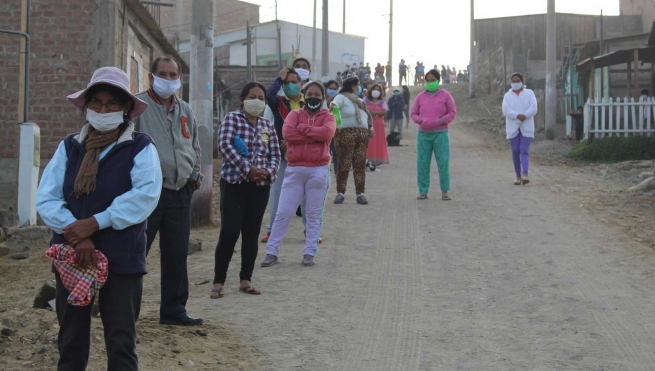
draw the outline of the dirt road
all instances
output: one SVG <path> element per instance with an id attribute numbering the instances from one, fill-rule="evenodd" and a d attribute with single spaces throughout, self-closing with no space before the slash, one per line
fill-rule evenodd
<path id="1" fill-rule="evenodd" d="M 481 370 L 631 370 L 655 370 L 655 322 L 651 312 L 655 302 L 655 253 L 587 205 L 586 200 L 598 187 L 597 177 L 570 168 L 533 165 L 530 186 L 514 187 L 510 153 L 490 150 L 485 136 L 461 124 L 468 119 L 463 113 L 451 128 L 452 163 L 452 202 L 439 201 L 437 168 L 433 168 L 431 199 L 417 202 L 414 127 L 406 134 L 405 147 L 390 148 L 391 164 L 382 167 L 380 172 L 367 173 L 368 206 L 356 205 L 351 180 L 345 205 L 327 204 L 322 244 L 313 268 L 302 267 L 302 223 L 295 218 L 281 250 L 280 264 L 270 268 L 256 268 L 254 282 L 263 289 L 260 297 L 237 292 L 240 257 L 238 249 L 228 274 L 226 298 L 209 300 L 210 284 L 192 286 L 188 309 L 190 314 L 205 317 L 209 339 L 187 334 L 188 330 L 156 326 L 159 283 L 158 254 L 149 257 L 151 273 L 146 277 L 139 350 L 143 370 L 179 370 L 178 362 L 193 361 L 195 370 L 335 370 L 342 371 Z M 204 250 L 189 257 L 191 283 L 211 279 L 217 229 L 194 230 L 192 235 L 204 239 Z M 96 369 L 102 369 L 102 355 L 91 360 Z M 170 354 L 170 347 L 179 348 L 180 354 Z M 265 246 L 260 244 L 260 261 Z M 100 340 L 93 345 L 101 351 Z"/>

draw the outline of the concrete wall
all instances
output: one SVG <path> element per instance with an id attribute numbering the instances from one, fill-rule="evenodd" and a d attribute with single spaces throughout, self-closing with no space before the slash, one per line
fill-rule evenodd
<path id="1" fill-rule="evenodd" d="M 655 19 L 655 7 L 650 0 L 620 0 L 620 10 L 621 14 L 628 15 L 635 15 L 641 17 L 642 22 L 642 32 L 650 32 L 652 26 Z"/>
<path id="2" fill-rule="evenodd" d="M 244 27 L 248 18 L 252 26 L 259 23 L 259 5 L 236 0 L 214 0 L 214 28 L 216 34 Z M 165 35 L 175 43 L 190 40 L 192 13 L 192 0 L 167 0 L 164 2 L 176 4 L 174 7 L 160 7 L 160 25 Z"/>

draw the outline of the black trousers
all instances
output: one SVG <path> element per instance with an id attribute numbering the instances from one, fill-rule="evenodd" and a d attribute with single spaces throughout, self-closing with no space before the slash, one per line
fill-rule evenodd
<path id="1" fill-rule="evenodd" d="M 160 236 L 161 264 L 161 294 L 160 319 L 174 319 L 186 313 L 185 307 L 188 299 L 189 291 L 187 264 L 188 247 L 190 234 L 190 210 L 191 200 L 194 190 L 191 183 L 187 183 L 184 187 L 177 191 L 163 188 L 161 194 L 158 205 L 148 219 L 147 236 L 147 253 L 149 253 L 152 244 L 158 231 Z"/>
<path id="2" fill-rule="evenodd" d="M 107 371 L 138 371 L 138 365 L 136 350 L 136 321 L 139 315 L 141 303 L 143 275 L 123 275 L 110 273 L 104 286 L 100 291 L 99 302 L 100 311 L 104 329 L 104 336 L 108 360 Z M 70 293 L 64 286 L 59 275 L 56 273 L 56 309 L 59 326 L 58 347 L 60 356 L 57 371 L 82 371 L 86 369 L 90 350 L 90 337 L 92 310 L 93 304 L 86 306 L 74 306 L 67 303 L 67 299 Z"/>
<path id="3" fill-rule="evenodd" d="M 258 251 L 259 235 L 263 218 L 268 202 L 270 191 L 270 186 L 259 186 L 251 182 L 243 182 L 239 184 L 230 184 L 222 178 L 220 182 L 221 199 L 220 203 L 221 219 L 221 230 L 215 254 L 215 274 L 214 283 L 225 284 L 228 267 L 232 257 L 235 246 L 240 235 L 242 240 L 241 254 L 242 258 L 242 264 L 240 274 L 240 280 L 251 280 Z"/>

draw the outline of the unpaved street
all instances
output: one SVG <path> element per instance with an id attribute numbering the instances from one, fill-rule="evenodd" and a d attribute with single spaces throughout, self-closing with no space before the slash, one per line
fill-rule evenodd
<path id="1" fill-rule="evenodd" d="M 188 308 L 190 315 L 204 317 L 207 337 L 198 336 L 189 329 L 158 326 L 159 254 L 155 248 L 148 260 L 150 274 L 146 276 L 138 346 L 142 370 L 177 370 L 190 359 L 196 370 L 354 371 L 469 370 L 566 370 L 645 371 L 655 369 L 654 269 L 655 257 L 652 248 L 623 231 L 628 219 L 615 219 L 592 201 L 602 187 L 609 189 L 616 185 L 601 182 L 591 173 L 563 166 L 545 166 L 534 160 L 531 172 L 532 185 L 514 187 L 510 151 L 492 150 L 488 137 L 464 124 L 477 112 L 464 108 L 451 130 L 452 160 L 452 202 L 439 201 L 438 177 L 434 164 L 430 200 L 416 201 L 415 129 L 412 125 L 404 141 L 407 147 L 390 148 L 391 164 L 367 175 L 368 206 L 356 205 L 351 182 L 344 205 L 333 205 L 334 183 L 326 209 L 323 238 L 314 268 L 302 267 L 302 223 L 296 218 L 282 247 L 279 265 L 255 270 L 254 283 L 264 291 L 260 297 L 237 292 L 240 255 L 238 246 L 228 276 L 226 298 L 209 300 L 210 284 L 192 285 Z M 54 313 L 43 310 L 24 311 L 34 293 L 24 285 L 38 285 L 50 276 L 46 259 L 34 257 L 22 262 L 3 260 L 5 277 L 14 283 L 2 285 L 2 306 L 19 322 L 25 317 L 42 325 L 44 338 L 56 334 Z M 218 229 L 193 230 L 191 234 L 204 240 L 203 250 L 188 257 L 191 283 L 211 280 Z M 101 370 L 105 361 L 100 320 L 94 319 L 91 370 Z M 15 359 L 17 342 L 12 343 L 13 352 L 0 356 L 0 370 L 22 367 Z M 35 366 L 42 371 L 52 369 L 54 352 Z M 28 278 L 23 264 L 31 264 Z M 260 261 L 266 247 L 260 243 Z"/>

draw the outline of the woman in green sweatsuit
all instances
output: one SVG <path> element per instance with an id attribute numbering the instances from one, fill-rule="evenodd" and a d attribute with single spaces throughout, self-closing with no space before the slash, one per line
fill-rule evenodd
<path id="1" fill-rule="evenodd" d="M 449 125 L 456 116 L 456 107 L 454 99 L 449 92 L 439 88 L 440 73 L 434 69 L 425 74 L 426 90 L 417 96 L 412 107 L 411 116 L 413 121 L 419 125 L 417 140 L 417 178 L 420 200 L 427 199 L 430 183 L 430 171 L 432 154 L 434 153 L 438 167 L 442 196 L 442 200 L 452 200 L 448 195 L 450 188 L 450 160 Z"/>

